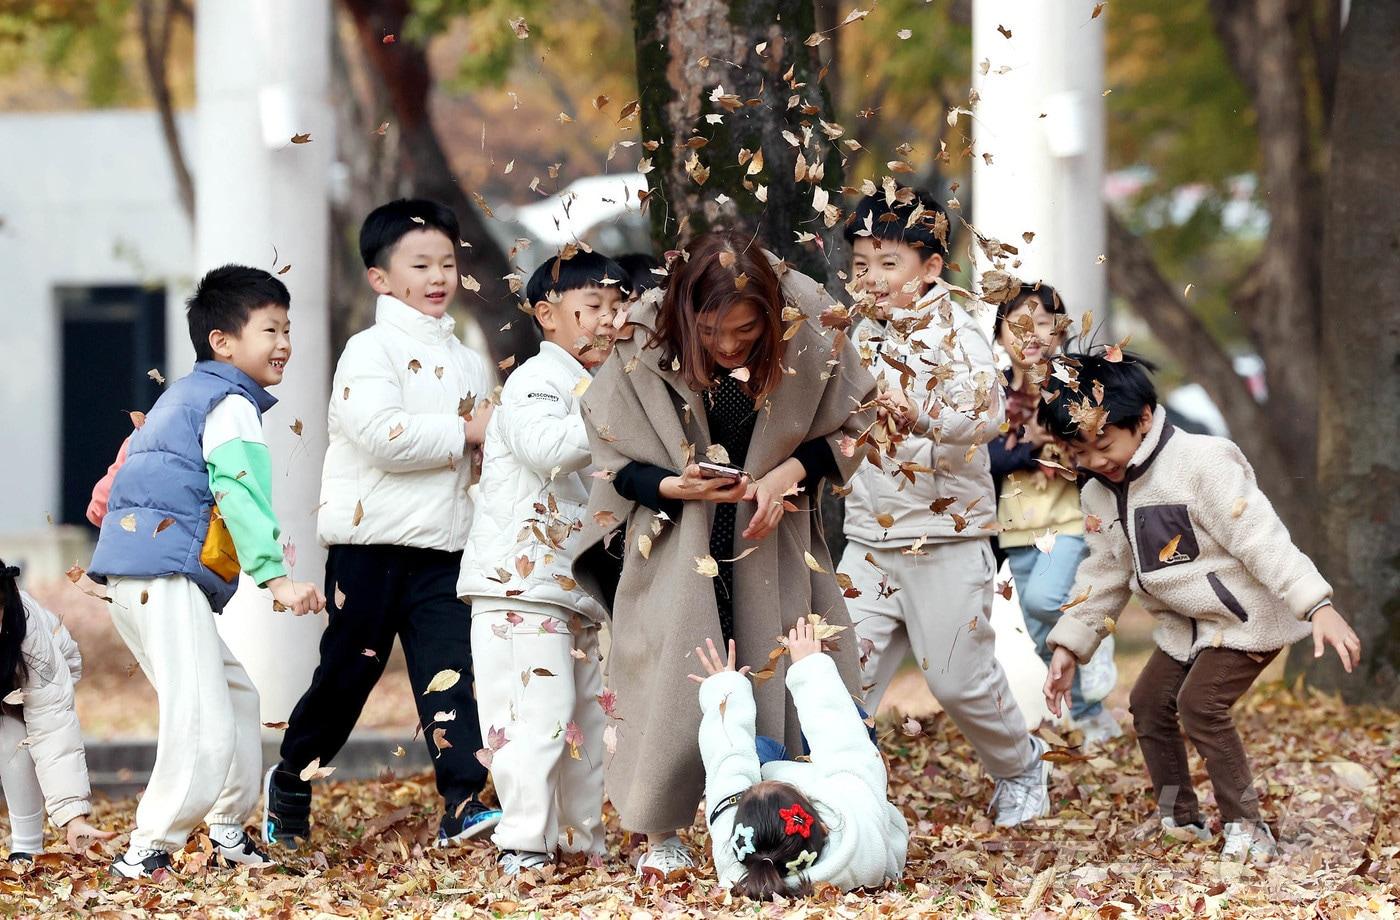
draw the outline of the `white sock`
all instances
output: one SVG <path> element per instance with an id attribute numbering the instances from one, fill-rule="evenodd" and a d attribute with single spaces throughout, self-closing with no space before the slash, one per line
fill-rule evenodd
<path id="1" fill-rule="evenodd" d="M 22 853 L 37 854 L 43 852 L 44 813 L 41 811 L 31 815 L 10 814 L 11 832 L 11 853 Z"/>
<path id="2" fill-rule="evenodd" d="M 237 824 L 216 824 L 209 825 L 209 835 L 212 842 L 219 845 L 232 847 L 242 841 L 245 832 L 242 826 Z"/>

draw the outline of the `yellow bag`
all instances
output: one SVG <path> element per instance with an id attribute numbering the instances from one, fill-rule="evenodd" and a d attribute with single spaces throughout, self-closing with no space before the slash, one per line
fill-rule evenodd
<path id="1" fill-rule="evenodd" d="M 241 569 L 233 539 L 216 505 L 211 507 L 208 531 L 200 553 L 200 562 L 227 582 L 232 583 L 236 581 Z"/>

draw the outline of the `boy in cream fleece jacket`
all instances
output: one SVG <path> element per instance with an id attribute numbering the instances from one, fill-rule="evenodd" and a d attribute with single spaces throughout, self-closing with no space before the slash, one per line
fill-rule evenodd
<path id="1" fill-rule="evenodd" d="M 1134 591 L 1158 622 L 1153 635 L 1158 647 L 1132 689 L 1130 709 L 1166 831 L 1209 839 L 1192 784 L 1181 727 L 1203 756 L 1225 824 L 1224 858 L 1242 861 L 1267 858 L 1275 852 L 1275 840 L 1261 818 L 1249 764 L 1229 710 L 1281 650 L 1312 633 L 1317 656 L 1332 644 L 1349 673 L 1359 659 L 1360 641 L 1330 603 L 1332 591 L 1309 558 L 1296 548 L 1239 449 L 1229 440 L 1183 432 L 1166 423 L 1144 361 L 1135 357 L 1079 354 L 1056 360 L 1038 409 L 1039 423 L 1067 442 L 1086 482 L 1081 493 L 1089 555 L 1080 568 L 1066 611 L 1046 640 L 1054 651 L 1045 688 L 1046 701 L 1057 715 L 1069 692 L 1077 664 L 1086 663 Z"/>

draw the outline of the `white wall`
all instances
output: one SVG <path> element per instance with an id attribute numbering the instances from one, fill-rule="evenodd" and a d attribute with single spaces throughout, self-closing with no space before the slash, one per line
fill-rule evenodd
<path id="1" fill-rule="evenodd" d="M 56 285 L 130 285 L 148 283 L 165 286 L 171 302 L 168 317 L 182 316 L 179 305 L 192 283 L 193 230 L 181 210 L 155 114 L 148 111 L 101 111 L 74 114 L 0 114 L 0 280 L 0 420 L 0 539 L 37 537 L 49 531 L 47 515 L 58 512 L 61 483 L 61 327 L 53 292 Z M 187 371 L 192 355 L 183 323 L 167 321 L 167 378 Z M 188 134 L 188 119 L 182 119 L 182 130 Z"/>

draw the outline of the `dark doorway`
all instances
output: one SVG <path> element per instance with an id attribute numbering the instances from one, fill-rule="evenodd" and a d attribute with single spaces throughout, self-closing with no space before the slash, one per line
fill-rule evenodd
<path id="1" fill-rule="evenodd" d="M 165 289 L 128 286 L 96 287 L 61 287 L 55 290 L 62 324 L 62 524 L 83 524 L 93 485 L 102 477 L 131 428 L 130 410 L 148 410 L 161 393 L 161 386 L 147 375 L 154 368 L 165 374 Z"/>

